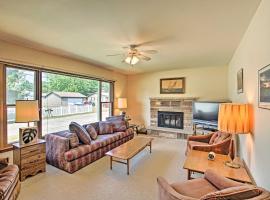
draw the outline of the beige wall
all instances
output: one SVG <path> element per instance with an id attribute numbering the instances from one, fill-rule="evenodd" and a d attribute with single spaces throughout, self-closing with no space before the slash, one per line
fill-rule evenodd
<path id="1" fill-rule="evenodd" d="M 228 99 L 227 90 L 227 67 L 206 67 L 202 68 L 196 68 L 182 69 L 149 73 L 136 75 L 132 75 L 128 76 L 128 113 L 131 117 L 134 122 L 148 126 L 150 123 L 150 97 L 170 97 L 174 96 L 187 97 L 199 97 L 199 100 L 224 100 Z M 186 77 L 186 94 L 160 94 L 160 78 L 169 78 L 172 77 Z"/>
<path id="2" fill-rule="evenodd" d="M 253 105 L 254 111 L 254 132 L 250 135 L 244 135 L 240 137 L 240 147 L 242 155 L 249 167 L 258 185 L 262 186 L 270 190 L 270 160 L 269 156 L 270 150 L 270 110 L 267 110 L 258 108 L 258 70 L 270 63 L 270 0 L 263 0 L 261 3 L 242 40 L 229 65 L 229 95 L 232 101 L 237 102 L 247 102 Z M 240 68 L 244 68 L 244 93 L 239 95 L 236 93 L 236 73 Z"/>
<path id="3" fill-rule="evenodd" d="M 39 66 L 50 69 L 79 74 L 93 76 L 107 79 L 116 81 L 115 86 L 115 98 L 122 97 L 127 95 L 126 91 L 127 89 L 127 76 L 119 73 L 91 65 L 86 63 L 71 59 L 63 57 L 42 52 L 16 45 L 5 42 L 0 40 L 0 60 L 4 60 L 7 61 Z"/>

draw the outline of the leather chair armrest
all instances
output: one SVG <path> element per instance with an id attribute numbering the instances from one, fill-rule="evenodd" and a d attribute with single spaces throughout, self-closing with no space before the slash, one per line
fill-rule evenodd
<path id="1" fill-rule="evenodd" d="M 165 179 L 161 177 L 159 177 L 157 178 L 158 186 L 158 190 L 159 194 L 158 196 L 158 200 L 196 200 L 196 199 L 191 197 L 185 196 L 175 191 Z"/>
<path id="2" fill-rule="evenodd" d="M 190 141 L 196 141 L 200 142 L 209 143 L 210 140 L 213 134 L 214 133 L 209 133 L 211 134 L 203 135 L 193 136 L 189 136 L 187 140 Z"/>
<path id="3" fill-rule="evenodd" d="M 209 169 L 207 169 L 204 176 L 206 180 L 207 180 L 216 187 L 220 190 L 226 189 L 227 188 L 241 186 L 245 184 L 241 183 L 240 183 L 227 178 L 220 175 L 216 172 L 213 170 Z"/>

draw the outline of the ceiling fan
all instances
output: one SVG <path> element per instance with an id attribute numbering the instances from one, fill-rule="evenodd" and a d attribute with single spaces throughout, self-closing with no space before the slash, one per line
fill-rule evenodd
<path id="1" fill-rule="evenodd" d="M 147 54 L 154 54 L 158 52 L 157 50 L 138 50 L 137 48 L 142 45 L 140 45 L 132 44 L 128 46 L 124 46 L 123 49 L 127 49 L 127 51 L 126 53 L 118 54 L 106 55 L 109 56 L 117 56 L 122 55 L 124 56 L 124 60 L 121 62 L 126 62 L 128 64 L 133 65 L 137 64 L 140 60 L 149 61 L 152 59 L 148 56 L 144 55 L 144 53 Z"/>

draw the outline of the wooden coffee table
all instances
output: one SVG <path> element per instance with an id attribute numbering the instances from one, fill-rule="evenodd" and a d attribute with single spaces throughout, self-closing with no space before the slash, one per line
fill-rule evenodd
<path id="1" fill-rule="evenodd" d="M 110 167 L 112 170 L 112 163 L 113 161 L 127 165 L 127 175 L 129 175 L 129 171 L 130 159 L 134 157 L 136 155 L 146 147 L 149 146 L 150 148 L 150 152 L 151 154 L 152 146 L 152 142 L 153 138 L 137 137 L 117 147 L 106 153 L 107 156 L 110 156 Z"/>
<path id="2" fill-rule="evenodd" d="M 185 161 L 183 168 L 188 170 L 188 179 L 191 179 L 191 173 L 193 172 L 202 173 L 202 174 L 208 169 L 212 169 L 216 171 L 221 175 L 236 181 L 253 184 L 253 182 L 248 173 L 246 169 L 242 160 L 238 158 L 236 158 L 238 162 L 242 165 L 242 167 L 238 169 L 227 167 L 224 163 L 229 160 L 228 156 L 226 155 L 216 154 L 215 160 L 213 161 L 208 160 L 208 152 L 207 152 L 192 150 L 188 155 Z"/>

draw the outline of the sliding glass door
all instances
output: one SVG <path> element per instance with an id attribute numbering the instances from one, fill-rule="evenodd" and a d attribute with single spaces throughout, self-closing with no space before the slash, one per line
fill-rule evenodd
<path id="1" fill-rule="evenodd" d="M 88 79 L 67 75 L 44 72 L 42 72 L 42 135 L 58 131 L 67 130 L 69 125 L 72 121 L 76 122 L 80 124 L 84 124 L 92 122 L 95 122 L 99 120 L 99 90 L 99 81 L 95 80 Z"/>

